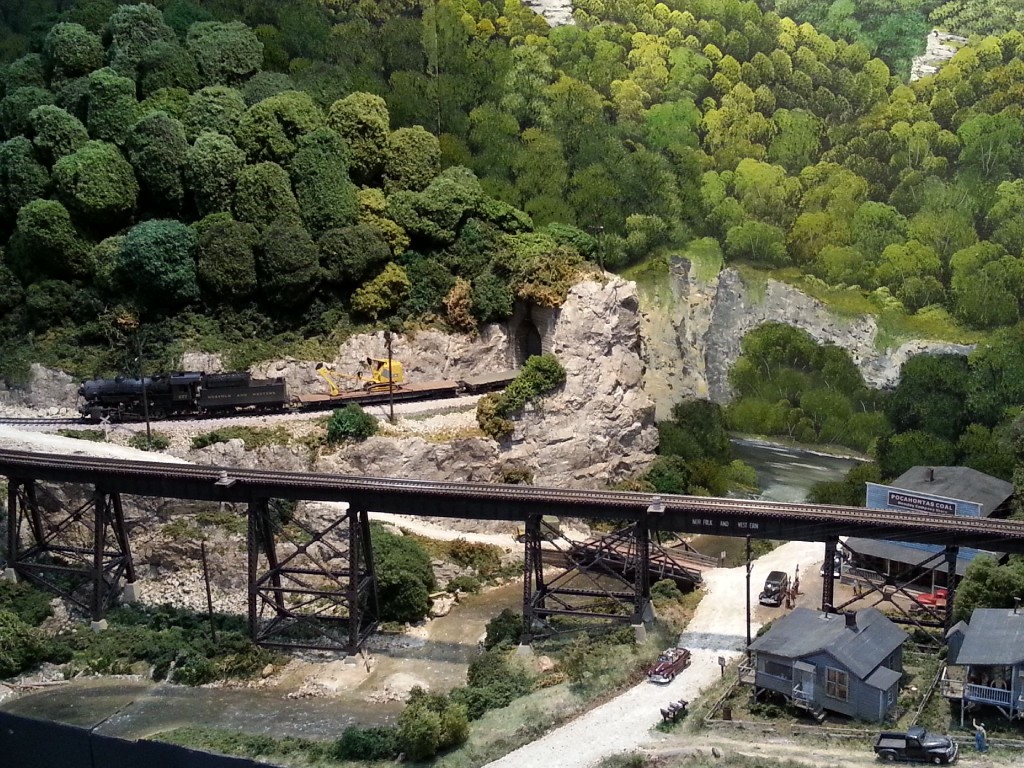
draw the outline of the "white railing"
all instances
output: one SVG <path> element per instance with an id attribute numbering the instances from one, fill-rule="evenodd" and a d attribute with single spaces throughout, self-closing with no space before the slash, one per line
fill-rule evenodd
<path id="1" fill-rule="evenodd" d="M 969 701 L 973 701 L 1009 707 L 1012 700 L 1012 692 L 1007 689 L 984 686 L 973 684 L 967 684 L 964 686 L 965 694 L 964 698 Z"/>

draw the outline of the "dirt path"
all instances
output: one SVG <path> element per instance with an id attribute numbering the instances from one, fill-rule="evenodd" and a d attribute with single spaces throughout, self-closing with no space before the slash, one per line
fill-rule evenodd
<path id="1" fill-rule="evenodd" d="M 746 568 L 742 567 L 705 572 L 706 593 L 679 644 L 690 649 L 693 655 L 691 666 L 666 687 L 642 683 L 562 727 L 490 764 L 490 768 L 589 768 L 608 755 L 632 752 L 651 739 L 651 729 L 659 719 L 659 709 L 676 699 L 696 700 L 702 691 L 720 678 L 719 655 L 730 661 L 739 655 L 746 641 Z M 754 600 L 770 570 L 792 571 L 799 563 L 802 581 L 808 572 L 816 574 L 823 555 L 823 544 L 814 542 L 789 542 L 754 562 L 751 578 L 751 590 Z M 751 633 L 773 615 L 758 608 L 752 618 Z M 777 613 L 780 609 L 765 609 Z"/>

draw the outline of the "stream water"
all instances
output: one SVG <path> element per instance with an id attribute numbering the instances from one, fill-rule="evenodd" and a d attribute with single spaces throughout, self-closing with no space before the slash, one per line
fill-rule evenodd
<path id="1" fill-rule="evenodd" d="M 140 739 L 176 727 L 199 724 L 257 734 L 290 735 L 318 739 L 335 738 L 349 725 L 378 725 L 393 721 L 403 705 L 399 700 L 374 701 L 374 694 L 389 688 L 401 692 L 413 681 L 438 692 L 464 683 L 468 663 L 476 652 L 488 621 L 504 608 L 521 609 L 522 584 L 514 583 L 462 600 L 449 615 L 429 622 L 424 637 L 403 637 L 398 641 L 374 641 L 375 666 L 368 676 L 356 675 L 351 685 L 342 684 L 330 698 L 286 698 L 286 686 L 279 689 L 209 687 L 193 688 L 122 678 L 84 678 L 23 695 L 0 705 L 1 709 L 28 716 L 94 728 L 101 734 Z M 840 479 L 857 461 L 753 439 L 734 439 L 734 456 L 755 467 L 762 490 L 761 498 L 780 501 L 803 501 L 809 488 L 819 481 Z"/>

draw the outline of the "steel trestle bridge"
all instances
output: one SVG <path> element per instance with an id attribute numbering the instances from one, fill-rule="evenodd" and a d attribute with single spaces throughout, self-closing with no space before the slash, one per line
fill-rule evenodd
<path id="1" fill-rule="evenodd" d="M 123 585 L 134 586 L 135 575 L 121 495 L 245 504 L 247 509 L 249 617 L 253 640 L 269 646 L 343 649 L 353 653 L 377 624 L 377 600 L 367 512 L 372 511 L 407 515 L 524 522 L 524 638 L 528 641 L 537 621 L 560 615 L 607 618 L 640 624 L 650 613 L 650 551 L 661 533 L 669 532 L 825 542 L 825 573 L 831 573 L 840 535 L 940 545 L 952 577 L 959 546 L 1024 555 L 1024 522 L 769 501 L 404 479 L 230 468 L 0 450 L 0 476 L 8 477 L 6 561 L 7 577 L 23 577 L 78 600 L 98 622 Z M 631 565 L 612 570 L 605 561 L 569 563 L 571 569 L 591 575 L 594 587 L 562 586 L 564 579 L 545 577 L 542 551 L 544 515 L 624 522 L 632 532 Z M 283 513 L 275 500 L 347 503 L 347 510 L 331 520 L 314 522 Z M 87 487 L 82 503 L 63 510 L 43 509 L 39 483 Z M 823 579 L 822 610 L 833 607 L 833 579 Z M 598 579 L 618 578 L 621 590 L 597 585 Z M 617 603 L 611 611 L 594 607 L 608 598 Z"/>

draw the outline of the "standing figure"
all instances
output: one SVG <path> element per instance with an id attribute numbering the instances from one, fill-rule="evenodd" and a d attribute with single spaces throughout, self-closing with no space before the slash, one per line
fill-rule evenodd
<path id="1" fill-rule="evenodd" d="M 980 753 L 984 753 L 987 752 L 987 733 L 983 724 L 973 720 L 973 725 L 975 729 L 976 751 Z"/>

